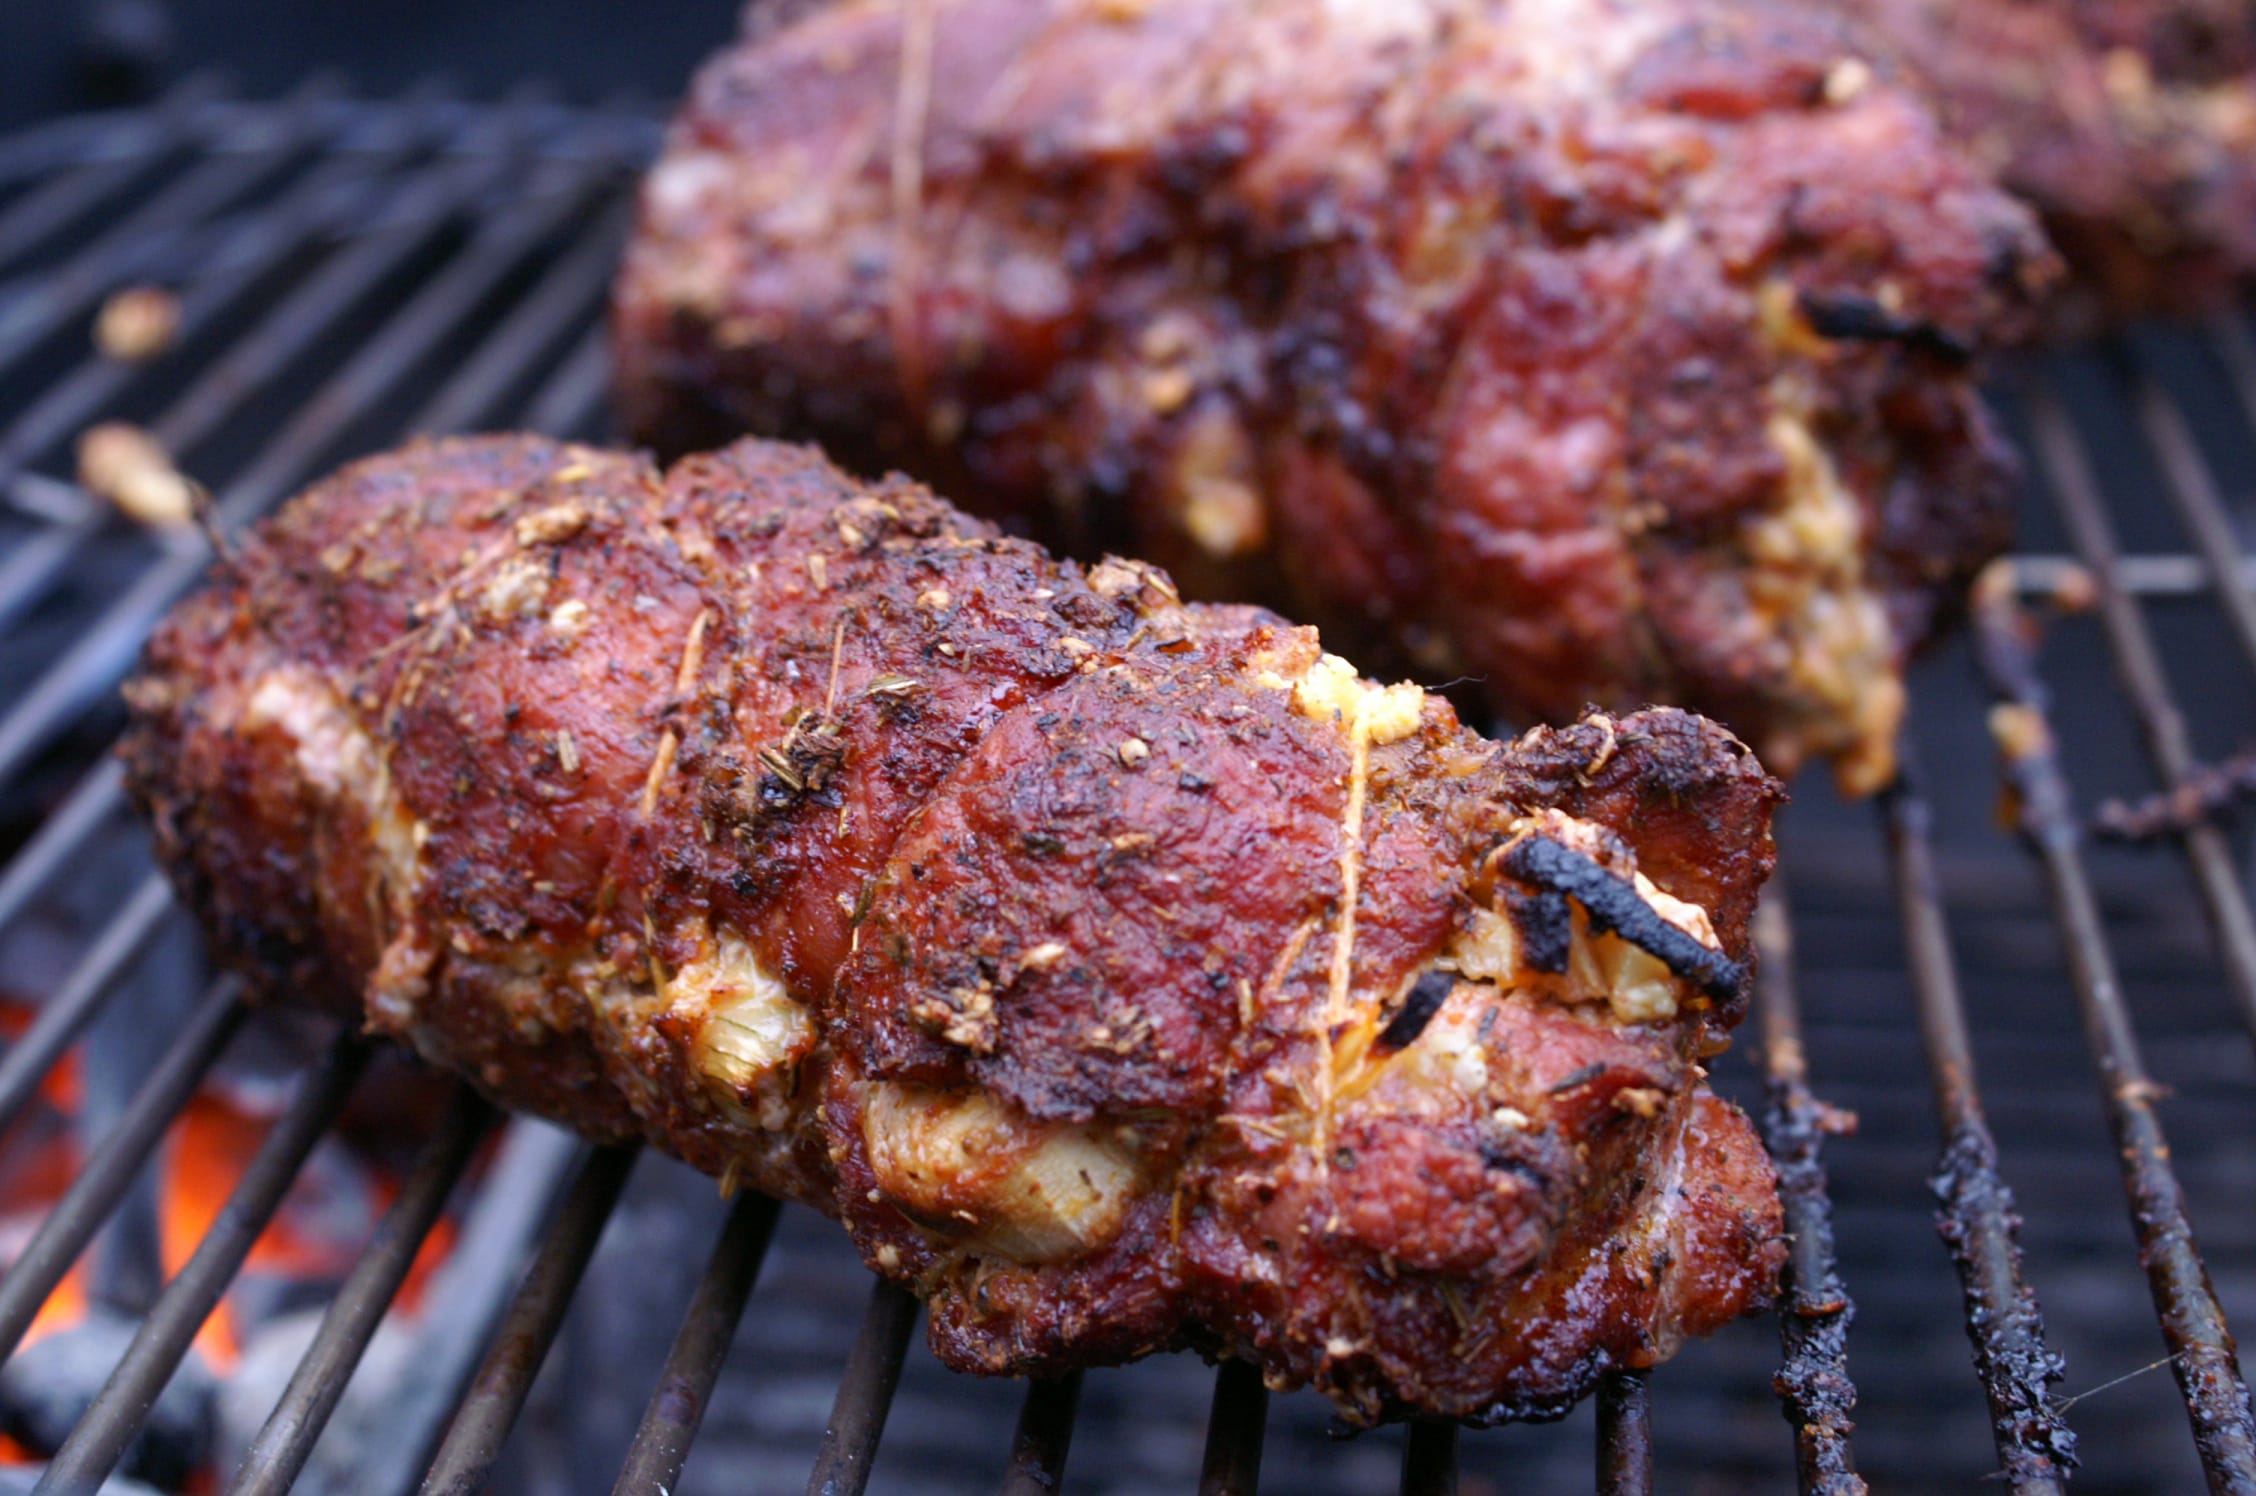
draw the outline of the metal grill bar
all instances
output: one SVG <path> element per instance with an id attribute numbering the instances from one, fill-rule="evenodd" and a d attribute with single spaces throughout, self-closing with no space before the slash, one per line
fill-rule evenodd
<path id="1" fill-rule="evenodd" d="M 476 1149 L 495 1121 L 494 1111 L 467 1086 L 458 1086 L 440 1123 L 344 1284 L 339 1290 L 279 1402 L 250 1449 L 230 1489 L 234 1496 L 278 1496 L 292 1487 L 373 1336 Z"/>
<path id="2" fill-rule="evenodd" d="M 1062 1378 L 1030 1380 L 1012 1443 L 1010 1459 L 1001 1488 L 1002 1496 L 1043 1496 L 1057 1490 L 1063 1478 L 1084 1378 L 1078 1370 Z"/>
<path id="3" fill-rule="evenodd" d="M 2209 574 L 2212 599 L 2221 609 L 2229 631 L 2252 669 L 2256 669 L 2256 596 L 2247 585 L 2243 560 L 2220 494 L 2182 413 L 2154 379 L 2126 368 L 2139 421 L 2165 473 L 2165 487 Z"/>
<path id="4" fill-rule="evenodd" d="M 1975 1066 L 1929 839 L 1930 812 L 1920 795 L 1913 747 L 1899 747 L 1900 776 L 1880 804 L 1943 1146 L 1930 1184 L 1939 1202 L 1937 1226 L 1956 1263 L 1964 1295 L 1965 1317 L 2004 1479 L 2015 1493 L 2058 1493 L 2074 1463 L 2075 1441 L 2050 1397 L 2050 1385 L 2063 1374 L 2061 1358 L 2049 1348 L 2034 1295 L 2024 1283 L 2013 1194 L 2000 1177 L 1997 1152 L 1977 1089 Z"/>
<path id="5" fill-rule="evenodd" d="M 629 1145 L 597 1149 L 588 1157 L 529 1270 L 421 1488 L 425 1496 L 466 1496 L 483 1489 L 562 1323 L 578 1285 L 640 1152 Z"/>
<path id="6" fill-rule="evenodd" d="M 703 1273 L 614 1487 L 614 1496 L 668 1496 L 674 1488 L 769 1245 L 780 1206 L 774 1198 L 746 1193 L 737 1198 Z"/>
<path id="7" fill-rule="evenodd" d="M 2212 574 L 2203 561 L 2188 555 L 2125 554 L 2117 560 L 2117 581 L 2121 589 L 2133 596 L 2168 600 L 2207 599 L 2212 589 Z M 2090 573 L 2079 559 L 2058 555 L 2018 555 L 2002 563 L 2008 570 L 2018 592 L 2043 597 L 2058 595 L 2066 586 L 2087 581 Z M 2256 560 L 2243 559 L 2237 569 L 2245 585 L 2256 584 Z"/>
<path id="8" fill-rule="evenodd" d="M 1793 962 L 1793 940 L 1785 886 L 1775 879 L 1766 889 L 1754 926 L 1760 961 L 1754 998 L 1763 1036 L 1769 1095 L 1762 1126 L 1776 1169 L 1789 1255 L 1780 1286 L 1779 1324 L 1785 1362 L 1774 1381 L 1785 1417 L 1794 1430 L 1800 1490 L 1820 1496 L 1861 1496 L 1867 1487 L 1855 1469 L 1849 1438 L 1856 1391 L 1846 1369 L 1846 1341 L 1854 1310 L 1838 1272 L 1821 1144 L 1831 1117 L 1809 1091 Z"/>
<path id="9" fill-rule="evenodd" d="M 1458 1454 L 1459 1432 L 1456 1424 L 1419 1421 L 1410 1424 L 1405 1446 L 1400 1486 L 1401 1496 L 1455 1496 L 1458 1489 Z"/>
<path id="10" fill-rule="evenodd" d="M 2036 674 L 2024 618 L 2002 590 L 1984 589 L 1975 606 L 1975 651 L 1991 690 L 2006 713 L 1999 722 L 2005 772 L 2018 797 L 2018 829 L 2044 869 L 2122 1167 L 2141 1257 L 2210 1488 L 2243 1496 L 2256 1494 L 2256 1424 L 2224 1316 L 2203 1268 L 2154 1102 L 2159 1094 L 2144 1065 L 2104 933 L 2098 902 L 2082 860 L 2081 839 L 2070 790 L 2051 740 L 2045 688 Z"/>
<path id="11" fill-rule="evenodd" d="M 466 1396 L 482 1355 L 500 1328 L 522 1265 L 534 1255 L 541 1221 L 561 1202 L 571 1177 L 593 1150 L 575 1137 L 547 1123 L 519 1116 L 505 1124 L 494 1146 L 482 1155 L 478 1191 L 465 1202 L 447 1258 L 433 1273 L 411 1330 L 417 1375 L 392 1391 L 380 1437 L 395 1454 L 376 1478 L 359 1482 L 363 1496 L 410 1496 L 446 1434 L 446 1428 Z"/>
<path id="12" fill-rule="evenodd" d="M 152 155 L 137 153 L 92 160 L 66 175 L 56 175 L 24 195 L 0 215 L 0 266 L 36 250 L 42 243 L 72 225 L 99 204 L 156 164 Z M 205 104 L 218 93 L 218 80 L 207 72 L 184 80 L 153 107 L 151 117 L 177 126 L 185 123 L 197 105 Z"/>
<path id="13" fill-rule="evenodd" d="M 130 900 L 0 1061 L 0 1131 L 12 1125 L 36 1092 L 41 1081 L 72 1044 L 172 912 L 170 892 L 161 875 L 151 874 L 139 885 Z"/>
<path id="14" fill-rule="evenodd" d="M 918 1302 L 905 1290 L 885 1278 L 875 1282 L 835 1400 L 807 1486 L 808 1496 L 858 1496 L 864 1491 L 902 1367 L 908 1341 L 918 1315 Z"/>
<path id="15" fill-rule="evenodd" d="M 123 765 L 114 758 L 106 758 L 78 784 L 0 874 L 0 932 L 6 931 L 30 904 L 35 895 L 46 886 L 102 823 L 123 807 Z M 0 1107 L 0 1119 L 7 1113 Z"/>
<path id="16" fill-rule="evenodd" d="M 289 258 L 319 235 L 382 203 L 380 169 L 405 163 L 427 147 L 432 132 L 426 115 L 418 128 L 394 129 L 395 142 L 371 163 L 338 156 L 299 182 L 272 211 L 242 225 L 242 265 L 202 276 L 181 294 L 177 342 L 188 346 L 278 274 Z M 330 320 L 313 300 L 318 282 L 293 292 L 152 426 L 157 443 L 176 455 L 190 451 L 225 418 L 266 388 L 288 359 L 302 352 Z M 78 430 L 145 371 L 134 364 L 105 359 L 86 362 L 47 390 L 0 433 L 0 478 L 12 478 L 25 463 Z M 19 546 L 0 570 L 0 626 L 9 622 L 50 586 L 107 519 L 106 507 L 87 502 L 76 522 L 47 530 Z M 374 262 L 353 300 L 435 235 L 444 222 L 425 212 L 426 223 L 389 253 L 348 256 L 331 265 L 326 280 L 356 259 Z M 397 198 L 430 197 L 428 187 L 412 181 L 392 194 Z M 459 189 L 464 202 L 478 189 L 474 179 Z M 380 241 L 362 250 L 384 250 Z"/>
<path id="17" fill-rule="evenodd" d="M 410 430 L 445 432 L 471 429 L 494 403 L 497 391 L 504 391 L 597 307 L 608 288 L 633 207 L 629 201 L 614 202 L 597 217 L 592 228 L 547 273 L 540 285 L 514 308 L 505 322 L 440 390 L 409 425 Z"/>
<path id="18" fill-rule="evenodd" d="M 13 1356 L 42 1307 L 157 1148 L 167 1130 L 237 1030 L 244 1015 L 237 982 L 225 978 L 212 987 L 124 1113 L 0 1281 L 0 1363 Z"/>
<path id="19" fill-rule="evenodd" d="M 190 225 L 296 162 L 321 143 L 310 116 L 311 107 L 336 94 L 334 81 L 316 78 L 284 104 L 267 150 L 207 158 L 133 211 L 116 220 L 99 239 L 75 254 L 58 274 L 33 276 L 25 286 L 0 285 L 0 371 L 10 367 L 34 346 L 92 308 L 121 280 L 160 273 L 169 258 L 185 261 L 194 245 Z"/>
<path id="20" fill-rule="evenodd" d="M 267 508 L 310 474 L 339 438 L 400 382 L 426 361 L 449 333 L 494 291 L 505 276 L 585 209 L 600 179 L 583 168 L 525 210 L 489 221 L 464 253 L 419 288 L 397 316 L 314 394 L 255 463 L 230 485 L 216 507 L 222 523 L 232 528 Z M 0 722 L 0 782 L 5 782 L 95 696 L 116 684 L 162 611 L 195 581 L 209 559 L 201 544 L 166 555 L 105 611 Z"/>
<path id="21" fill-rule="evenodd" d="M 320 1066 L 306 1076 L 186 1265 L 165 1289 L 97 1399 L 50 1462 L 34 1496 L 72 1496 L 95 1489 L 107 1478 L 200 1328 L 219 1301 L 317 1141 L 340 1113 L 366 1060 L 368 1049 L 355 1038 L 339 1039 Z"/>
<path id="22" fill-rule="evenodd" d="M 1619 1371 L 1609 1374 L 1600 1384 L 1598 1396 L 1598 1428 L 1597 1489 L 1607 1496 L 1650 1496 L 1655 1488 L 1647 1378 L 1644 1373 Z"/>
<path id="23" fill-rule="evenodd" d="M 2156 644 L 2135 604 L 2116 582 L 2116 544 L 2090 469 L 2059 398 L 2041 382 L 2027 391 L 2034 447 L 2047 475 L 2060 512 L 2097 584 L 2100 614 L 2123 689 L 2130 698 L 2151 760 L 2166 792 L 2182 791 L 2198 767 L 2184 720 L 2171 692 Z M 2202 821 L 2185 827 L 2178 836 L 2211 922 L 2232 995 L 2252 1036 L 2256 1036 L 2256 918 L 2239 883 L 2231 850 L 2219 828 Z"/>
<path id="24" fill-rule="evenodd" d="M 530 429 L 560 435 L 586 434 L 596 423 L 596 415 L 609 387 L 609 338 L 607 328 L 599 323 L 586 333 L 563 360 L 555 376 L 528 402 L 526 423 Z"/>
<path id="25" fill-rule="evenodd" d="M 122 159 L 145 159 L 192 143 L 213 150 L 235 149 L 239 135 L 263 136 L 268 128 L 269 110 L 235 98 L 208 96 L 216 75 L 201 73 L 182 86 L 189 99 L 171 96 L 152 109 L 86 114 L 57 119 L 10 134 L 0 145 L 0 185 L 26 177 Z"/>
<path id="26" fill-rule="evenodd" d="M 1252 1496 L 1257 1487 L 1264 1440 L 1268 1394 L 1258 1369 L 1247 1362 L 1225 1361 L 1216 1371 L 1199 1487 L 1199 1496 Z"/>

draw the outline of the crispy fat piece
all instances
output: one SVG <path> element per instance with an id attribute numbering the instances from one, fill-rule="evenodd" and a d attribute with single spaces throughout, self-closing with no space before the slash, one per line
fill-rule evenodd
<path id="1" fill-rule="evenodd" d="M 517 1106 L 602 1138 L 646 1138 L 723 1180 L 804 1201 L 843 1220 L 868 1263 L 927 1298 L 934 1350 L 959 1369 L 1046 1373 L 1182 1345 L 1257 1360 L 1275 1385 L 1316 1384 L 1359 1422 L 1416 1412 L 1483 1420 L 1560 1413 L 1609 1365 L 1640 1366 L 1765 1300 L 1781 1257 L 1775 1183 L 1747 1121 L 1700 1083 L 1744 1000 L 1750 910 L 1769 867 L 1777 784 L 1719 727 L 1671 709 L 1586 720 L 1493 744 L 1415 686 L 1377 686 L 1269 613 L 1181 603 L 1164 572 L 1114 559 L 1085 571 L 960 514 L 905 480 L 858 484 L 806 449 L 750 442 L 658 472 L 641 459 L 523 437 L 421 444 L 347 469 L 290 504 L 161 629 L 130 692 L 129 778 L 177 881 L 227 958 L 277 997 L 330 1003 Z"/>
<path id="2" fill-rule="evenodd" d="M 1857 792 L 1890 776 L 1905 656 L 1956 610 L 1965 582 L 2007 540 L 2014 468 L 1975 392 L 1968 356 L 2018 329 L 2054 267 L 2031 217 L 1948 147 L 1926 105 L 1861 62 L 1833 20 L 1770 0 L 1148 0 L 1125 6 L 1062 0 L 870 0 L 755 29 L 704 69 L 644 190 L 640 224 L 615 293 L 621 399 L 631 430 L 664 452 L 695 449 L 744 431 L 818 438 L 852 468 L 902 467 L 1083 555 L 1124 547 L 1168 567 L 1195 596 L 1277 602 L 1429 679 L 1476 677 L 1509 712 L 1550 721 L 1662 699 L 1725 719 L 1780 773 L 1820 756 Z"/>

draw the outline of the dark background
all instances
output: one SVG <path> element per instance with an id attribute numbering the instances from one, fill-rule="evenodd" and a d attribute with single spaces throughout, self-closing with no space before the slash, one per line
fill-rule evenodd
<path id="1" fill-rule="evenodd" d="M 103 102 L 201 69 L 217 68 L 237 92 L 253 98 L 277 95 L 316 70 L 335 69 L 358 91 L 389 94 L 437 74 L 473 96 L 490 96 L 523 79 L 544 79 L 570 102 L 637 97 L 657 103 L 675 98 L 698 59 L 731 33 L 739 7 L 734 0 L 388 0 L 342 4 L 336 0 L 12 0 L 0 6 L 0 129 Z"/>

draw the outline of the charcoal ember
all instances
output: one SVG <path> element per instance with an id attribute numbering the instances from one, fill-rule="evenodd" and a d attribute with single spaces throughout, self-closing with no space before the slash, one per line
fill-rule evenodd
<path id="1" fill-rule="evenodd" d="M 0 1369 L 0 1428 L 39 1457 L 54 1455 L 89 1408 L 128 1349 L 140 1323 L 97 1306 L 78 1323 L 52 1333 L 25 1348 Z M 210 1449 L 218 1379 L 193 1348 L 160 1395 L 119 1465 L 123 1475 L 168 1489 L 179 1488 L 204 1464 Z"/>

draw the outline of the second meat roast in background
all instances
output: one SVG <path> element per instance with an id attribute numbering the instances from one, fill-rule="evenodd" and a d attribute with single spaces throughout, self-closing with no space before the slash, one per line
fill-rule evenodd
<path id="1" fill-rule="evenodd" d="M 2256 270 L 2256 4 L 2241 0 L 1833 0 L 1872 54 L 1927 88 L 1954 139 L 2003 183 L 2038 209 L 2076 279 L 2053 311 L 2058 332 L 2077 333 L 2118 318 L 2157 312 L 2197 313 L 2223 304 Z"/>
<path id="2" fill-rule="evenodd" d="M 2055 267 L 2033 218 L 1951 150 L 1926 106 L 1858 60 L 1837 26 L 1792 7 L 1651 0 L 1393 4 L 943 0 L 833 5 L 792 24 L 756 28 L 704 70 L 651 179 L 616 301 L 623 400 L 632 433 L 673 453 L 747 429 L 816 438 L 865 471 L 897 464 L 1080 553 L 1130 549 L 1165 563 L 1197 594 L 1285 602 L 1435 678 L 1478 677 L 1506 712 L 1560 719 L 1586 703 L 1679 702 L 1729 720 L 1779 772 L 1823 756 L 1851 792 L 1885 782 L 1902 708 L 1901 667 L 2008 536 L 2014 466 L 1977 397 L 1969 356 L 2025 326 Z"/>

